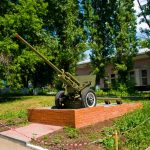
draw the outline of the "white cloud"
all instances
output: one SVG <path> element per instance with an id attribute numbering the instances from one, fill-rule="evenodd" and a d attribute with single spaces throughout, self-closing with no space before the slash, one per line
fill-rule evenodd
<path id="1" fill-rule="evenodd" d="M 140 23 L 142 24 L 139 23 L 141 18 L 142 17 L 137 17 L 137 36 L 140 38 L 144 38 L 147 36 L 145 34 L 141 33 L 140 32 L 140 28 L 144 28 L 142 29 L 147 28 L 148 28 L 148 25 L 145 23 Z M 134 0 L 134 8 L 136 11 L 136 15 L 138 15 L 141 11 L 139 7 L 139 5 L 137 1 L 138 0 Z M 141 5 L 145 4 L 147 1 L 148 0 L 140 0 Z"/>

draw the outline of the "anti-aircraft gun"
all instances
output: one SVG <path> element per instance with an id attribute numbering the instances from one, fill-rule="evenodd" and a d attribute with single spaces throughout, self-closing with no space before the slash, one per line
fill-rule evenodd
<path id="1" fill-rule="evenodd" d="M 35 53 L 42 59 L 51 67 L 55 70 L 58 74 L 59 79 L 64 83 L 63 88 L 65 89 L 64 91 L 60 91 L 56 94 L 55 101 L 55 107 L 59 109 L 64 108 L 79 108 L 92 107 L 96 106 L 97 101 L 96 96 L 94 91 L 90 88 L 91 82 L 81 83 L 73 76 L 68 72 L 66 72 L 62 69 L 60 70 L 43 55 L 40 53 L 34 48 L 25 40 L 20 36 L 21 35 L 16 34 L 16 37 L 25 44 Z"/>

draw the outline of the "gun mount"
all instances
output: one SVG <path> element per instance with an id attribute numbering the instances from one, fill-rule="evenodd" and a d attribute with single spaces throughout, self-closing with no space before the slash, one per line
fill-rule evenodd
<path id="1" fill-rule="evenodd" d="M 55 107 L 59 109 L 64 108 L 77 108 L 92 107 L 96 106 L 97 101 L 95 93 L 90 87 L 91 83 L 89 82 L 84 83 L 80 83 L 77 79 L 68 72 L 66 72 L 62 69 L 60 70 L 43 55 L 40 53 L 34 48 L 25 40 L 20 36 L 21 35 L 16 34 L 16 37 L 26 45 L 35 53 L 42 59 L 51 67 L 55 70 L 58 74 L 59 79 L 64 83 L 63 87 L 65 90 L 60 91 L 56 94 L 55 101 Z"/>

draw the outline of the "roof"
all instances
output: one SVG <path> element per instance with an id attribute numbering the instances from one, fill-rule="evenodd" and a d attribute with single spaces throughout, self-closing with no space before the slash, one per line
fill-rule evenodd
<path id="1" fill-rule="evenodd" d="M 140 55 L 144 54 L 149 51 L 150 51 L 150 49 L 146 48 L 143 48 L 138 50 L 138 55 Z M 90 63 L 91 61 L 89 58 L 88 59 L 78 62 L 77 65 L 81 65 Z"/>
<path id="2" fill-rule="evenodd" d="M 150 51 L 150 49 L 146 48 L 141 48 L 143 49 L 139 49 L 138 54 L 144 54 L 149 51 Z"/>
<path id="3" fill-rule="evenodd" d="M 86 59 L 86 60 L 81 61 L 77 63 L 77 65 L 86 64 L 91 62 L 91 60 L 90 59 Z"/>

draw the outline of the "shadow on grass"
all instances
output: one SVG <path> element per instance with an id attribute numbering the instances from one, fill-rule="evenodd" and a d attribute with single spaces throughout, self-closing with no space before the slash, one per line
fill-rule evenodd
<path id="1" fill-rule="evenodd" d="M 31 98 L 31 96 L 0 96 L 0 103 L 10 102 L 15 101 L 26 100 Z"/>

